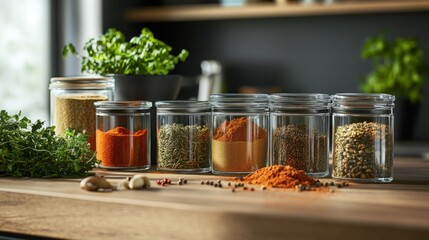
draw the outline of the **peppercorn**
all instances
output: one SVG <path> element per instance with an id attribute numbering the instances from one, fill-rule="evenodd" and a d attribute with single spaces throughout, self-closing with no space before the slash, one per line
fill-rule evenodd
<path id="1" fill-rule="evenodd" d="M 201 181 L 201 185 L 204 185 L 205 184 L 204 181 Z"/>
<path id="2" fill-rule="evenodd" d="M 230 191 L 235 192 L 236 191 L 235 188 L 231 188 L 233 189 Z"/>
<path id="3" fill-rule="evenodd" d="M 268 188 L 266 186 L 262 186 L 261 190 L 266 190 Z"/>

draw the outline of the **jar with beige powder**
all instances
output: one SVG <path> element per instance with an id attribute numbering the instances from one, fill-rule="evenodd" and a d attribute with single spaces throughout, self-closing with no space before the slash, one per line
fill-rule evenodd
<path id="1" fill-rule="evenodd" d="M 269 115 L 268 106 L 268 94 L 213 94 L 210 98 L 212 109 L 212 171 L 216 174 L 244 174 L 252 172 L 260 168 L 267 166 L 267 160 Z"/>
<path id="2" fill-rule="evenodd" d="M 66 129 L 70 128 L 80 132 L 86 132 L 89 136 L 89 141 L 92 150 L 95 150 L 95 139 L 96 119 L 94 102 L 100 101 L 113 100 L 114 88 L 114 79 L 105 77 L 91 77 L 55 77 L 50 79 L 50 104 L 51 108 L 50 121 L 52 126 L 55 126 L 55 131 L 57 135 L 63 135 Z"/>

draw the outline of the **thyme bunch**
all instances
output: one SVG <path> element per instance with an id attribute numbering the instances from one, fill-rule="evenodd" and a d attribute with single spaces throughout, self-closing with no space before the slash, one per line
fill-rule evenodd
<path id="1" fill-rule="evenodd" d="M 88 143 L 88 135 L 68 129 L 62 137 L 55 135 L 54 127 L 43 127 L 44 122 L 38 120 L 33 123 L 27 117 L 21 117 L 21 113 L 13 115 L 9 115 L 6 110 L 0 110 L 0 176 L 28 177 L 43 178 L 74 177 L 78 177 L 85 176 L 98 162 Z"/>

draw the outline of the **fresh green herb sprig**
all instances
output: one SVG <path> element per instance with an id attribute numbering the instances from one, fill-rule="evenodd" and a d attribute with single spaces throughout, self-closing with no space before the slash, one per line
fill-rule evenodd
<path id="1" fill-rule="evenodd" d="M 70 53 L 81 58 L 81 71 L 89 73 L 105 75 L 112 74 L 137 75 L 166 75 L 175 68 L 176 64 L 180 61 L 184 62 L 187 58 L 189 54 L 188 50 L 183 49 L 177 56 L 171 55 L 172 47 L 154 37 L 153 33 L 147 28 L 143 28 L 140 35 L 132 38 L 128 43 L 124 34 L 113 28 L 109 28 L 106 33 L 97 38 L 93 38 L 86 42 L 84 46 L 84 52 L 86 52 L 86 56 L 79 55 L 74 45 L 70 44 L 66 45 L 63 49 L 63 56 L 67 56 Z"/>
<path id="2" fill-rule="evenodd" d="M 0 110 L 0 176 L 28 177 L 43 178 L 76 177 L 85 176 L 98 162 L 95 157 L 95 155 L 90 149 L 88 142 L 88 135 L 76 132 L 70 129 L 66 131 L 64 137 L 56 136 L 55 134 L 54 127 L 43 127 L 43 122 L 39 120 L 33 123 L 27 117 L 21 117 L 21 113 L 13 115 L 9 115 L 6 110 Z"/>
<path id="3" fill-rule="evenodd" d="M 371 37 L 366 40 L 361 53 L 363 58 L 372 60 L 373 66 L 373 70 L 366 76 L 365 80 L 361 86 L 362 91 L 368 93 L 387 93 L 402 97 L 413 103 L 421 102 L 423 98 L 422 90 L 426 79 L 429 74 L 429 68 L 424 58 L 424 51 L 419 46 L 417 39 L 411 38 L 397 38 L 390 42 L 383 34 L 378 36 Z"/>

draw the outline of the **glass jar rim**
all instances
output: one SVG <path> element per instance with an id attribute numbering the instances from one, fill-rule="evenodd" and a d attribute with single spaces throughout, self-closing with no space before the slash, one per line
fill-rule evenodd
<path id="1" fill-rule="evenodd" d="M 211 107 L 209 102 L 208 101 L 188 100 L 170 100 L 168 101 L 159 101 L 155 102 L 155 105 L 157 109 L 157 111 L 174 112 L 207 112 L 211 110 Z"/>
<path id="2" fill-rule="evenodd" d="M 217 102 L 220 103 L 245 103 L 249 102 L 254 103 L 267 103 L 268 105 L 268 99 L 269 95 L 267 94 L 255 94 L 235 93 L 225 93 L 223 94 L 211 94 L 210 97 L 210 101 L 213 103 Z"/>
<path id="3" fill-rule="evenodd" d="M 352 102 L 365 102 L 384 103 L 393 103 L 395 99 L 395 96 L 393 95 L 381 93 L 338 93 L 331 96 L 333 102 L 346 102 L 344 103 Z"/>
<path id="4" fill-rule="evenodd" d="M 330 103 L 331 99 L 330 95 L 326 94 L 318 93 L 277 93 L 275 94 L 271 94 L 269 97 L 270 102 L 280 102 L 284 103 L 291 102 L 289 103 L 302 102 L 311 102 Z"/>
<path id="5" fill-rule="evenodd" d="M 108 110 L 118 110 L 125 109 L 123 110 L 140 109 L 150 109 L 152 106 L 152 102 L 148 101 L 96 101 L 98 102 L 94 102 L 94 104 L 97 109 Z"/>
<path id="6" fill-rule="evenodd" d="M 50 82 L 49 89 L 106 89 L 110 89 L 114 88 L 114 84 L 115 80 L 110 77 L 94 76 L 73 76 L 71 77 L 51 77 Z"/>

